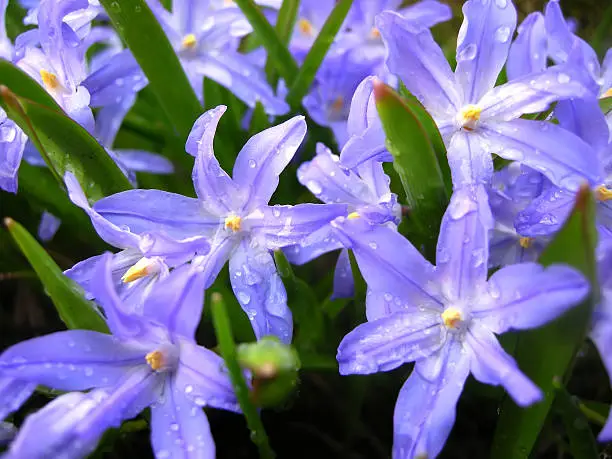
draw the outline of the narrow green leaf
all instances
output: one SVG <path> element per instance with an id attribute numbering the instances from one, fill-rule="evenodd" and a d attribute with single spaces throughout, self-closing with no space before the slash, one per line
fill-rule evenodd
<path id="1" fill-rule="evenodd" d="M 604 97 L 599 100 L 599 104 L 605 116 L 611 115 L 609 114 L 612 113 L 612 95 L 609 96 L 605 97 Z"/>
<path id="2" fill-rule="evenodd" d="M 192 87 L 184 72 L 180 62 L 161 26 L 144 0 L 100 0 L 118 33 L 130 49 L 149 81 L 150 86 L 157 97 L 169 120 L 181 140 L 185 141 L 196 119 L 202 112 L 202 108 Z"/>
<path id="3" fill-rule="evenodd" d="M 211 306 L 214 326 L 219 348 L 226 365 L 229 375 L 231 381 L 242 411 L 246 419 L 247 424 L 251 432 L 251 438 L 258 448 L 261 459 L 271 459 L 275 458 L 275 454 L 269 444 L 267 435 L 257 409 L 251 401 L 249 390 L 242 371 L 237 359 L 236 349 L 229 319 L 223 299 L 220 294 L 213 294 L 211 297 Z"/>
<path id="4" fill-rule="evenodd" d="M 339 0 L 323 25 L 315 41 L 309 51 L 296 77 L 291 85 L 286 99 L 290 106 L 294 108 L 298 108 L 303 98 L 309 90 L 317 72 L 342 25 L 352 5 L 353 0 Z"/>
<path id="5" fill-rule="evenodd" d="M 253 112 L 251 120 L 249 127 L 249 138 L 256 134 L 270 127 L 270 123 L 268 117 L 265 112 L 265 109 L 262 104 L 258 101 Z"/>
<path id="6" fill-rule="evenodd" d="M 5 218 L 4 223 L 16 244 L 32 266 L 56 308 L 61 318 L 69 329 L 85 329 L 108 333 L 108 329 L 102 317 L 93 309 L 91 304 L 85 298 L 82 290 L 76 283 L 64 275 L 62 271 L 48 254 L 28 232 L 20 224 L 9 218 Z"/>
<path id="7" fill-rule="evenodd" d="M 298 72 L 298 67 L 287 47 L 283 42 L 274 28 L 269 22 L 254 2 L 253 0 L 234 0 L 239 7 L 253 28 L 254 32 L 258 37 L 268 53 L 268 58 L 275 66 L 281 77 L 285 80 L 288 85 L 292 84 Z"/>
<path id="8" fill-rule="evenodd" d="M 583 187 L 578 194 L 575 206 L 568 220 L 545 250 L 539 261 L 544 265 L 562 263 L 572 266 L 582 272 L 590 281 L 592 294 L 586 301 L 575 307 L 553 322 L 541 328 L 517 333 L 517 342 L 515 356 L 521 370 L 538 386 L 543 390 L 544 400 L 526 409 L 522 409 L 515 405 L 510 398 L 506 398 L 502 404 L 491 456 L 496 459 L 520 459 L 527 458 L 534 445 L 546 419 L 556 394 L 555 381 L 563 381 L 569 376 L 576 353 L 584 341 L 599 291 L 596 277 L 595 252 L 597 237 L 595 226 L 595 206 L 589 187 Z"/>
<path id="9" fill-rule="evenodd" d="M 387 138 L 387 147 L 394 157 L 394 167 L 398 173 L 404 189 L 410 213 L 410 220 L 413 224 L 416 242 L 423 245 L 428 258 L 433 259 L 440 222 L 450 199 L 451 189 L 442 166 L 447 167 L 445 158 L 442 164 L 439 159 L 440 139 L 436 136 L 429 135 L 427 128 L 432 129 L 429 120 L 418 107 L 416 100 L 410 101 L 404 100 L 388 86 L 377 79 L 374 83 L 374 91 L 377 109 Z"/>
<path id="10" fill-rule="evenodd" d="M 559 381 L 555 385 L 556 390 L 554 407 L 561 417 L 569 440 L 570 451 L 574 459 L 598 459 L 598 450 L 596 442 L 588 421 L 584 414 L 579 407 L 579 399 L 570 395 Z"/>
<path id="11" fill-rule="evenodd" d="M 4 86 L 0 86 L 0 102 L 10 118 L 16 122 L 34 144 L 58 181 L 63 185 L 63 176 L 66 171 L 73 172 L 83 187 L 88 197 L 93 200 L 131 188 L 131 185 L 125 176 L 103 148 L 84 128 L 63 113 L 25 98 L 19 97 Z"/>
<path id="12" fill-rule="evenodd" d="M 600 426 L 604 426 L 608 417 L 610 413 L 610 405 L 605 403 L 594 401 L 586 400 L 582 400 L 578 405 L 580 409 L 589 421 Z"/>
<path id="13" fill-rule="evenodd" d="M 282 43 L 286 46 L 289 44 L 293 31 L 299 9 L 300 0 L 283 0 L 281 7 L 279 10 L 275 26 L 276 31 Z M 275 66 L 273 60 L 268 57 L 265 68 L 266 74 L 271 85 L 275 87 L 277 82 L 277 75 L 275 71 Z"/>

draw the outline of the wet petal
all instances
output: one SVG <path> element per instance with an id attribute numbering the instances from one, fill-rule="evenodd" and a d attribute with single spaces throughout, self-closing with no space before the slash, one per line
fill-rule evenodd
<path id="1" fill-rule="evenodd" d="M 348 250 L 345 249 L 340 252 L 334 272 L 333 290 L 332 292 L 331 299 L 344 298 L 351 298 L 354 294 L 354 280 Z"/>
<path id="2" fill-rule="evenodd" d="M 14 122 L 5 118 L 6 114 L 0 108 L 0 118 L 4 118 L 0 125 L 0 190 L 15 193 L 17 192 L 17 175 L 19 166 L 23 155 L 27 137 Z"/>
<path id="3" fill-rule="evenodd" d="M 522 76 L 533 73 L 540 72 L 546 69 L 546 62 L 548 53 L 547 46 L 547 38 L 543 15 L 539 12 L 533 12 L 526 17 L 518 28 L 518 35 L 515 41 L 511 45 L 507 63 L 507 74 L 509 80 L 513 80 Z"/>
<path id="4" fill-rule="evenodd" d="M 36 388 L 36 384 L 9 377 L 0 377 L 0 423 L 10 414 L 18 410 L 25 401 L 29 398 Z"/>
<path id="5" fill-rule="evenodd" d="M 46 211 L 43 211 L 40 222 L 38 227 L 37 234 L 40 240 L 44 242 L 48 242 L 54 237 L 58 230 L 61 224 L 61 219 Z"/>
<path id="6" fill-rule="evenodd" d="M 487 183 L 490 179 L 493 173 L 493 161 L 491 156 L 491 152 L 480 133 L 462 131 L 458 131 L 452 135 L 448 146 L 447 155 L 451 171 L 453 184 L 454 188 L 459 188 L 465 186 L 470 186 L 479 183 Z"/>
<path id="7" fill-rule="evenodd" d="M 283 343 L 290 343 L 293 329 L 292 314 L 287 305 L 287 295 L 283 284 L 277 272 L 273 258 L 267 249 L 262 247 L 255 248 L 249 246 L 249 241 L 243 241 L 237 248 L 230 258 L 229 265 L 232 288 L 238 301 L 250 320 L 257 339 L 267 335 L 276 335 Z"/>
<path id="8" fill-rule="evenodd" d="M 129 171 L 131 171 L 158 174 L 170 174 L 174 172 L 174 167 L 171 161 L 159 154 L 138 150 L 124 149 L 114 150 L 114 152 Z"/>
<path id="9" fill-rule="evenodd" d="M 525 236 L 532 237 L 545 236 L 553 234 L 560 229 L 572 210 L 576 197 L 576 193 L 561 189 L 552 185 L 548 185 L 544 190 L 541 195 L 537 197 L 522 211 L 518 213 L 515 222 L 515 226 L 518 233 Z"/>

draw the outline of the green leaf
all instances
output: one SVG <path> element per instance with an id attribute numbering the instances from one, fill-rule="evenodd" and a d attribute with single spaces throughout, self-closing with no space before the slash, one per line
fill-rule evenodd
<path id="1" fill-rule="evenodd" d="M 445 157 L 442 163 L 440 157 L 444 154 L 443 145 L 438 135 L 429 134 L 438 130 L 433 128 L 430 119 L 416 100 L 403 99 L 388 86 L 378 80 L 373 83 L 377 109 L 380 116 L 387 139 L 387 147 L 394 158 L 394 167 L 398 173 L 404 189 L 410 214 L 410 221 L 413 225 L 415 242 L 425 247 L 425 255 L 430 259 L 434 258 L 437 235 L 441 220 L 450 198 L 451 188 L 447 175 L 443 170 L 448 167 Z"/>
<path id="2" fill-rule="evenodd" d="M 238 362 L 236 349 L 229 319 L 223 299 L 220 294 L 213 294 L 211 297 L 211 306 L 214 326 L 219 348 L 226 365 L 235 393 L 248 426 L 251 431 L 251 438 L 258 448 L 261 459 L 272 459 L 276 456 L 269 444 L 268 438 L 257 409 L 251 401 L 249 389 L 247 385 L 241 368 Z"/>
<path id="3" fill-rule="evenodd" d="M 561 417 L 569 440 L 570 451 L 574 459 L 598 459 L 598 450 L 596 442 L 588 421 L 584 414 L 579 407 L 579 400 L 569 394 L 562 384 L 556 382 L 556 393 L 554 407 Z"/>
<path id="4" fill-rule="evenodd" d="M 282 4 L 279 10 L 275 26 L 275 29 L 282 43 L 286 46 L 289 44 L 299 10 L 300 0 L 283 0 Z M 277 81 L 277 77 L 273 60 L 268 57 L 265 68 L 268 79 L 272 86 L 276 86 Z"/>
<path id="5" fill-rule="evenodd" d="M 60 111 L 62 110 L 52 97 L 41 85 L 22 70 L 7 60 L 0 59 L 0 81 L 2 85 L 6 86 L 15 94 L 20 97 L 26 98 L 55 110 Z"/>
<path id="6" fill-rule="evenodd" d="M 604 426 L 608 417 L 610 413 L 610 405 L 605 403 L 594 401 L 586 400 L 582 400 L 578 405 L 580 409 L 584 414 L 587 419 L 591 422 L 596 424 L 600 426 Z"/>
<path id="7" fill-rule="evenodd" d="M 602 98 L 599 100 L 599 104 L 601 109 L 605 116 L 611 115 L 609 114 L 612 113 L 612 95 L 610 95 L 610 96 Z"/>
<path id="8" fill-rule="evenodd" d="M 63 176 L 66 171 L 73 172 L 83 187 L 88 198 L 96 200 L 108 195 L 129 189 L 132 185 L 104 149 L 85 129 L 62 112 L 40 104 L 29 99 L 20 97 L 4 86 L 0 86 L 0 102 L 10 118 L 16 122 L 34 144 L 58 181 L 63 186 Z M 23 74 L 24 78 L 30 78 Z"/>
<path id="9" fill-rule="evenodd" d="M 257 36 L 267 51 L 269 62 L 272 62 L 282 78 L 285 80 L 288 85 L 292 84 L 298 72 L 298 67 L 294 59 L 274 28 L 269 22 L 254 2 L 253 0 L 234 0 L 239 7 L 253 28 L 254 32 Z"/>
<path id="10" fill-rule="evenodd" d="M 584 187 L 579 191 L 573 211 L 563 227 L 557 234 L 540 257 L 540 261 L 544 266 L 556 263 L 563 263 L 571 266 L 582 272 L 590 281 L 592 294 L 588 299 L 553 322 L 541 328 L 517 333 L 517 342 L 515 356 L 520 369 L 538 386 L 543 390 L 544 400 L 526 409 L 518 408 L 509 397 L 502 404 L 491 456 L 497 459 L 518 459 L 527 458 L 534 445 L 547 417 L 556 394 L 555 381 L 563 381 L 569 376 L 576 353 L 584 341 L 590 322 L 593 308 L 597 301 L 599 290 L 596 275 L 595 249 L 597 242 L 597 233 L 595 227 L 595 205 L 589 187 Z"/>
<path id="11" fill-rule="evenodd" d="M 36 273 L 66 326 L 71 329 L 85 329 L 108 333 L 108 329 L 103 319 L 92 307 L 91 303 L 85 299 L 83 292 L 76 283 L 64 275 L 62 271 L 48 254 L 28 232 L 20 224 L 9 218 L 5 218 L 4 223 L 13 239 Z"/>
<path id="12" fill-rule="evenodd" d="M 339 0 L 323 25 L 315 41 L 309 51 L 295 79 L 291 85 L 286 99 L 290 106 L 294 108 L 299 107 L 303 98 L 309 90 L 317 72 L 343 23 L 352 5 L 353 0 Z"/>
<path id="13" fill-rule="evenodd" d="M 149 81 L 149 85 L 157 97 L 169 120 L 182 142 L 185 141 L 195 121 L 202 112 L 202 107 L 165 33 L 152 12 L 144 0 L 100 0 L 118 33 L 130 49 Z"/>

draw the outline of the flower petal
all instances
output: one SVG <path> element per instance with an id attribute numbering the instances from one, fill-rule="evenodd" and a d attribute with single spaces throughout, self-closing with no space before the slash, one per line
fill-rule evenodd
<path id="1" fill-rule="evenodd" d="M 450 20 L 452 17 L 452 9 L 447 5 L 435 0 L 421 0 L 421 1 L 403 8 L 399 11 L 402 16 L 407 19 L 413 21 L 418 22 L 426 27 L 432 27 L 438 23 Z"/>
<path id="2" fill-rule="evenodd" d="M 513 358 L 505 352 L 491 331 L 481 325 L 472 323 L 466 336 L 466 343 L 471 349 L 473 355 L 471 361 L 471 371 L 476 379 L 486 384 L 497 385 L 502 385 L 517 404 L 522 407 L 528 406 L 540 400 L 543 395 L 541 390 L 521 372 Z"/>
<path id="3" fill-rule="evenodd" d="M 434 115 L 440 117 L 452 115 L 460 108 L 461 100 L 454 76 L 442 51 L 433 38 L 429 30 L 403 18 L 397 13 L 386 11 L 377 16 L 376 25 L 380 31 L 388 52 L 386 63 L 390 71 L 398 76 L 406 86 L 425 106 Z"/>
<path id="4" fill-rule="evenodd" d="M 547 37 L 544 20 L 544 16 L 539 12 L 533 12 L 526 17 L 518 28 L 518 35 L 515 41 L 511 45 L 506 66 L 507 74 L 510 81 L 528 74 L 545 71 L 546 67 L 546 62 L 548 53 L 547 46 Z"/>
<path id="5" fill-rule="evenodd" d="M 442 285 L 443 291 L 447 299 L 451 301 L 470 298 L 474 292 L 482 288 L 487 279 L 489 232 L 493 227 L 493 219 L 491 215 L 486 192 L 482 186 L 462 188 L 454 192 L 447 210 L 442 220 L 436 253 L 436 268 L 438 280 Z"/>
<path id="6" fill-rule="evenodd" d="M 326 225 L 313 232 L 298 243 L 284 247 L 283 251 L 292 264 L 301 265 L 306 263 L 328 252 L 342 248 L 343 244 L 335 236 L 335 231 L 330 225 Z"/>
<path id="7" fill-rule="evenodd" d="M 338 236 L 345 245 L 353 250 L 360 270 L 370 289 L 398 298 L 403 309 L 408 309 L 421 307 L 437 309 L 442 308 L 442 304 L 438 297 L 434 280 L 433 268 L 407 239 L 397 232 L 385 226 L 370 225 L 361 218 L 334 221 L 333 225 L 337 230 Z"/>
<path id="8" fill-rule="evenodd" d="M 196 72 L 215 81 L 228 89 L 248 106 L 254 108 L 257 102 L 261 102 L 266 112 L 271 115 L 281 115 L 290 111 L 287 103 L 275 94 L 265 78 L 265 74 L 250 62 L 246 56 L 226 48 L 220 52 L 210 52 L 202 56 L 197 60 L 190 62 Z"/>
<path id="9" fill-rule="evenodd" d="M 303 242 L 307 237 L 328 224 L 336 218 L 348 214 L 348 206 L 341 204 L 317 204 L 305 203 L 292 206 L 284 205 L 262 206 L 248 216 L 245 220 L 249 226 L 254 237 L 264 239 L 267 249 L 279 248 Z"/>
<path id="10" fill-rule="evenodd" d="M 347 248 L 340 251 L 334 272 L 333 289 L 331 299 L 344 298 L 350 298 L 354 296 L 354 290 L 355 288 L 353 275 L 349 255 Z"/>
<path id="11" fill-rule="evenodd" d="M 230 278 L 233 290 L 238 301 L 250 320 L 257 339 L 267 335 L 276 335 L 283 343 L 290 343 L 293 329 L 292 314 L 287 305 L 287 295 L 283 284 L 277 272 L 273 259 L 268 250 L 262 247 L 254 248 L 249 246 L 249 241 L 244 240 L 236 249 L 229 261 Z"/>
<path id="12" fill-rule="evenodd" d="M 576 193 L 559 188 L 553 185 L 548 185 L 544 189 L 541 195 L 537 197 L 522 211 L 518 213 L 515 221 L 515 225 L 517 232 L 524 236 L 531 237 L 545 236 L 553 234 L 559 230 L 571 212 L 576 199 Z"/>
<path id="13" fill-rule="evenodd" d="M 294 156 L 306 133 L 306 123 L 303 116 L 296 116 L 281 124 L 267 129 L 251 137 L 241 150 L 236 159 L 233 171 L 233 179 L 240 187 L 248 193 L 249 198 L 243 209 L 249 210 L 267 204 L 279 184 L 279 176 Z"/>
<path id="14" fill-rule="evenodd" d="M 175 380 L 175 387 L 177 391 L 181 392 L 194 403 L 199 406 L 207 406 L 237 412 L 241 410 L 223 360 L 219 355 L 191 341 L 181 340 L 179 363 Z"/>
<path id="15" fill-rule="evenodd" d="M 583 78 L 575 67 L 563 65 L 551 67 L 540 73 L 525 75 L 494 88 L 482 97 L 478 105 L 482 108 L 481 121 L 511 121 L 525 114 L 536 113 L 546 110 L 550 104 L 556 101 L 576 97 L 584 97 L 590 94 L 582 82 Z"/>
<path id="16" fill-rule="evenodd" d="M 503 123 L 489 123 L 481 128 L 482 135 L 490 145 L 490 149 L 503 158 L 518 161 L 542 173 L 558 186 L 573 191 L 577 190 L 579 186 L 585 182 L 596 184 L 602 172 L 599 163 L 596 152 L 585 142 L 574 134 L 550 122 L 521 119 Z"/>
<path id="17" fill-rule="evenodd" d="M 480 1 L 470 0 L 465 3 L 463 7 L 464 20 L 457 39 L 457 66 L 455 72 L 457 81 L 463 89 L 463 104 L 477 104 L 481 97 L 492 89 L 502 68 L 506 62 L 517 19 L 516 10 L 512 1 Z"/>
<path id="18" fill-rule="evenodd" d="M 216 215 L 225 215 L 233 209 L 232 199 L 237 193 L 238 189 L 230 177 L 220 166 L 214 154 L 213 143 L 216 130 L 220 118 L 226 110 L 227 106 L 219 106 L 202 114 L 195 122 L 186 142 L 186 152 L 190 154 L 196 158 L 192 174 L 194 186 L 201 204 L 207 212 Z"/>
<path id="19" fill-rule="evenodd" d="M 151 406 L 151 439 L 152 447 L 157 458 L 184 458 L 215 459 L 215 444 L 212 436 L 207 418 L 203 410 L 187 399 L 182 391 L 177 388 L 172 378 L 168 376 L 164 391 L 164 393 L 159 402 Z"/>
<path id="20" fill-rule="evenodd" d="M 345 336 L 338 347 L 337 358 L 341 374 L 370 374 L 382 371 L 388 371 L 398 367 L 405 363 L 428 357 L 442 347 L 446 339 L 446 329 L 442 323 L 441 315 L 435 311 L 417 311 L 398 311 L 376 320 L 359 325 Z"/>
<path id="21" fill-rule="evenodd" d="M 466 186 L 470 186 L 479 183 L 488 183 L 493 173 L 493 162 L 490 151 L 479 132 L 474 132 L 458 131 L 453 134 L 448 145 L 447 156 L 451 172 L 454 189 Z"/>
<path id="22" fill-rule="evenodd" d="M 72 330 L 59 332 L 21 342 L 7 349 L 0 357 L 0 371 L 5 375 L 63 390 L 79 390 L 112 385 L 125 375 L 131 368 L 145 362 L 144 357 L 148 350 L 134 345 L 127 345 L 113 336 L 85 330 Z"/>
<path id="23" fill-rule="evenodd" d="M 168 329 L 171 334 L 183 336 L 192 339 L 198 326 L 204 303 L 204 285 L 207 280 L 200 269 L 191 265 L 184 265 L 173 270 L 167 278 L 157 283 L 152 289 L 144 304 L 144 315 L 153 319 Z"/>
<path id="24" fill-rule="evenodd" d="M 555 115 L 557 118 L 560 126 L 577 135 L 583 140 L 591 145 L 594 151 L 598 152 L 602 152 L 608 144 L 609 132 L 606 118 L 600 107 L 597 99 L 593 97 L 588 98 L 563 100 L 558 103 L 555 108 Z"/>
<path id="25" fill-rule="evenodd" d="M 38 237 L 41 241 L 46 242 L 50 241 L 54 237 L 58 230 L 61 224 L 61 219 L 60 219 L 49 212 L 43 210 L 37 232 Z"/>
<path id="26" fill-rule="evenodd" d="M 133 248 L 138 247 L 139 237 L 128 230 L 121 228 L 108 220 L 91 207 L 79 183 L 74 175 L 67 171 L 64 178 L 69 197 L 73 203 L 85 211 L 89 216 L 96 231 L 104 241 L 118 248 Z"/>
<path id="27" fill-rule="evenodd" d="M 522 329 L 537 328 L 561 315 L 569 308 L 578 304 L 589 293 L 589 283 L 579 272 L 569 266 L 559 265 L 553 265 L 545 268 L 535 263 L 522 263 L 505 267 L 494 273 L 491 277 L 488 284 L 488 293 L 473 305 L 473 316 L 478 319 L 489 329 L 495 333 L 503 333 L 511 329 Z"/>
<path id="28" fill-rule="evenodd" d="M 115 149 L 114 153 L 128 170 L 138 172 L 143 172 L 157 174 L 170 174 L 174 172 L 174 166 L 170 160 L 159 154 L 152 153 L 147 151 L 127 149 Z"/>
<path id="29" fill-rule="evenodd" d="M 121 228 L 127 228 L 130 233 L 141 235 L 145 233 L 151 233 L 160 232 L 173 238 L 180 239 L 201 235 L 213 236 L 221 222 L 218 216 L 207 213 L 199 200 L 160 190 L 151 189 L 149 190 L 130 190 L 114 194 L 97 201 L 93 207 L 94 211 L 107 221 Z"/>
<path id="30" fill-rule="evenodd" d="M 9 377 L 0 377 L 0 422 L 6 418 L 10 414 L 18 410 L 21 406 L 31 395 L 34 391 L 36 387 L 35 383 L 24 381 Z"/>
<path id="31" fill-rule="evenodd" d="M 12 121 L 6 118 L 4 110 L 0 109 L 0 118 L 4 118 L 0 125 L 0 189 L 8 192 L 17 193 L 17 176 L 18 170 L 24 151 L 27 138 L 21 129 Z"/>
<path id="32" fill-rule="evenodd" d="M 417 363 L 412 373 L 400 391 L 394 413 L 394 431 L 393 454 L 394 458 L 438 457 L 455 422 L 456 405 L 470 370 L 468 354 L 462 351 L 461 344 L 453 340 L 436 355 L 429 358 L 439 360 L 438 366 L 440 370 L 436 378 L 431 381 L 424 378 L 418 369 L 421 362 Z"/>

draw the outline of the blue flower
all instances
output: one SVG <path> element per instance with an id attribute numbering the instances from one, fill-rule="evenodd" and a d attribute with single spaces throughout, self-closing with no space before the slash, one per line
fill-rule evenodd
<path id="1" fill-rule="evenodd" d="M 62 395 L 27 420 L 8 452 L 8 458 L 63 456 L 69 458 L 83 457 L 93 450 L 103 432 L 136 415 L 147 407 L 151 407 L 151 441 L 156 457 L 215 457 L 215 448 L 206 416 L 200 407 L 204 406 L 240 411 L 221 357 L 195 343 L 193 337 L 202 308 L 204 279 L 198 269 L 191 266 L 182 267 L 183 275 L 168 278 L 145 303 L 143 315 L 129 314 L 115 292 L 111 271 L 111 256 L 107 253 L 99 261 L 92 288 L 104 312 L 112 335 L 82 330 L 58 332 L 19 343 L 6 350 L 0 357 L 0 373 L 5 377 L 14 377 L 29 383 L 40 384 L 65 391 L 92 390 L 86 394 L 72 393 Z M 44 438 L 40 438 L 40 427 L 46 425 Z"/>
<path id="2" fill-rule="evenodd" d="M 487 190 L 489 202 L 495 222 L 490 241 L 489 267 L 494 268 L 522 262 L 536 261 L 542 250 L 549 240 L 548 236 L 528 237 L 518 232 L 515 227 L 516 216 L 543 193 L 544 189 L 550 186 L 550 182 L 540 173 L 517 163 L 512 163 L 493 175 L 490 185 Z"/>
<path id="3" fill-rule="evenodd" d="M 112 256 L 111 267 L 115 286 L 123 302 L 129 306 L 131 312 L 141 312 L 144 301 L 156 283 L 168 277 L 170 268 L 184 264 L 197 254 L 206 254 L 211 247 L 205 237 L 199 236 L 178 240 L 169 239 L 160 234 L 145 233 L 135 234 L 128 228 L 115 225 L 98 213 L 98 204 L 91 207 L 74 175 L 68 172 L 65 176 L 65 184 L 72 202 L 83 209 L 89 216 L 95 229 L 103 240 L 113 246 L 123 250 Z M 95 298 L 91 285 L 97 280 L 93 278 L 101 256 L 94 256 L 77 264 L 65 272 L 67 276 L 78 282 L 85 291 L 89 298 Z"/>
<path id="4" fill-rule="evenodd" d="M 238 8 L 234 5 L 222 7 L 209 0 L 194 2 L 186 0 L 177 0 L 173 2 L 173 12 L 169 12 L 155 0 L 149 0 L 149 4 L 167 35 L 197 95 L 202 100 L 203 96 L 202 87 L 203 77 L 209 78 L 226 87 L 250 107 L 254 107 L 258 100 L 262 103 L 267 113 L 275 115 L 286 113 L 289 109 L 288 105 L 276 96 L 266 80 L 264 72 L 249 61 L 248 57 L 238 52 L 239 39 L 248 34 L 252 29 Z"/>
<path id="5" fill-rule="evenodd" d="M 493 172 L 492 151 L 505 159 L 517 161 L 541 172 L 557 185 L 567 189 L 576 190 L 584 179 L 595 182 L 599 179 L 600 172 L 593 149 L 577 136 L 549 122 L 520 119 L 522 114 L 541 112 L 552 102 L 560 99 L 586 96 L 589 92 L 583 83 L 584 79 L 577 66 L 565 65 L 552 67 L 540 73 L 532 73 L 498 87 L 493 86 L 506 60 L 516 22 L 516 10 L 510 0 L 468 0 L 463 7 L 465 19 L 459 33 L 457 51 L 457 67 L 453 74 L 440 48 L 434 41 L 428 29 L 416 26 L 392 12 L 383 12 L 378 17 L 377 23 L 388 50 L 387 64 L 391 72 L 399 76 L 410 91 L 419 98 L 435 120 L 447 146 L 449 162 L 455 186 L 489 181 Z"/>
<path id="6" fill-rule="evenodd" d="M 560 315 L 587 295 L 590 286 L 580 273 L 566 266 L 554 265 L 545 268 L 535 263 L 520 263 L 500 269 L 487 280 L 489 232 L 493 224 L 484 188 L 477 186 L 455 190 L 442 222 L 434 267 L 399 233 L 379 225 L 371 225 L 362 218 L 336 220 L 334 224 L 339 234 L 352 249 L 370 290 L 367 300 L 367 323 L 358 326 L 343 339 L 339 346 L 337 356 L 341 374 L 367 374 L 394 369 L 407 362 L 415 361 L 414 370 L 402 388 L 395 408 L 393 458 L 434 457 L 441 451 L 454 422 L 456 404 L 466 379 L 471 372 L 478 381 L 504 387 L 518 405 L 527 406 L 541 399 L 541 391 L 520 371 L 512 357 L 503 350 L 495 335 L 508 331 L 538 327 Z"/>
<path id="7" fill-rule="evenodd" d="M 192 263 L 201 266 L 207 279 L 206 288 L 210 285 L 228 259 L 232 286 L 238 300 L 249 317 L 258 338 L 268 334 L 275 334 L 284 342 L 291 341 L 292 327 L 291 312 L 287 307 L 285 289 L 277 273 L 270 251 L 299 242 L 338 216 L 346 214 L 346 205 L 339 204 L 267 205 L 279 182 L 279 175 L 293 157 L 306 132 L 306 124 L 303 117 L 297 116 L 282 124 L 266 130 L 252 137 L 238 154 L 233 171 L 233 179 L 221 169 L 213 151 L 213 139 L 218 122 L 227 107 L 220 106 L 203 114 L 195 123 L 186 144 L 186 151 L 195 157 L 193 179 L 198 199 L 156 190 L 130 190 L 101 199 L 93 207 L 101 217 L 120 227 L 126 227 L 134 234 L 152 233 L 170 240 L 191 240 L 206 237 L 210 242 L 210 252 L 206 255 L 195 257 Z"/>

